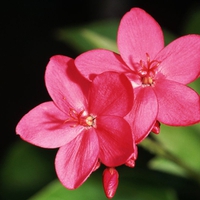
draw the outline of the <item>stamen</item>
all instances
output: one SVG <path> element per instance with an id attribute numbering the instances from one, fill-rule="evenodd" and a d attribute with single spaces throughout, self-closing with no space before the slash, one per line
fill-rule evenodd
<path id="1" fill-rule="evenodd" d="M 156 70 L 160 63 L 160 62 L 156 60 L 152 60 L 151 62 L 150 57 L 148 53 L 146 53 L 146 63 L 143 61 L 141 59 L 139 63 L 140 67 L 140 71 L 139 69 L 138 74 L 141 78 L 141 81 L 143 86 L 153 86 L 155 81 Z"/>
<path id="2" fill-rule="evenodd" d="M 142 83 L 146 85 L 152 85 L 154 81 L 153 80 L 151 77 L 142 77 Z"/>
<path id="3" fill-rule="evenodd" d="M 85 121 L 87 122 L 85 123 L 89 126 L 93 126 L 94 122 L 94 118 L 92 116 L 88 116 Z"/>
<path id="4" fill-rule="evenodd" d="M 70 109 L 69 114 L 70 117 L 63 122 L 66 123 L 71 123 L 70 127 L 75 127 L 79 125 L 87 127 L 95 127 L 95 117 L 91 116 L 93 115 L 88 115 L 86 111 L 83 110 L 80 112 L 79 113 L 73 109 Z"/>

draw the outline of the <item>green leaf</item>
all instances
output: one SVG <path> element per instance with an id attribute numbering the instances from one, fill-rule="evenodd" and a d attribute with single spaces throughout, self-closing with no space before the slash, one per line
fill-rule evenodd
<path id="1" fill-rule="evenodd" d="M 174 190 L 169 187 L 165 187 L 158 184 L 160 183 L 154 184 L 152 182 L 144 181 L 150 178 L 146 175 L 144 179 L 144 173 L 137 174 L 137 179 L 129 176 L 124 176 L 123 172 L 119 174 L 123 174 L 120 178 L 120 180 L 118 188 L 114 198 L 116 200 L 132 200 L 130 199 L 139 200 L 177 200 L 176 194 Z M 37 194 L 30 198 L 29 200 L 63 200 L 67 199 L 86 200 L 90 199 L 101 200 L 107 199 L 105 196 L 101 180 L 101 174 L 94 172 L 84 184 L 75 190 L 69 190 L 63 187 L 59 181 L 55 181 L 51 183 Z M 129 172 L 130 170 L 134 171 L 134 169 L 126 168 Z M 137 171 L 134 172 L 137 173 Z"/>
<path id="2" fill-rule="evenodd" d="M 148 164 L 149 168 L 156 170 L 157 170 L 170 173 L 171 174 L 178 175 L 182 177 L 187 177 L 187 172 L 185 170 L 175 163 L 171 161 L 161 157 L 157 156 L 156 157 L 150 160 Z"/>
<path id="3" fill-rule="evenodd" d="M 199 154 L 200 148 L 199 144 L 200 138 L 200 124 L 195 125 L 186 127 L 171 127 L 163 125 L 161 125 L 161 133 L 158 135 L 152 134 L 153 138 L 158 142 L 162 150 L 166 151 L 169 155 L 169 163 L 167 163 L 167 160 L 163 160 L 167 166 L 163 167 L 163 163 L 159 163 L 162 162 L 158 160 L 161 158 L 156 158 L 151 162 L 150 166 L 155 169 L 159 169 L 163 171 L 163 170 L 170 173 L 174 173 L 178 175 L 182 174 L 183 175 L 187 174 L 187 176 L 190 176 L 195 179 L 199 179 L 200 177 L 200 158 Z M 172 161 L 177 165 L 182 168 L 182 171 L 178 172 L 177 171 L 177 167 L 171 165 L 171 161 Z M 159 155 L 159 149 L 158 152 L 157 156 L 158 155 L 162 157 L 162 154 Z M 154 148 L 152 146 L 148 148 L 152 148 Z M 163 157 L 166 158 L 166 156 Z M 172 159 L 170 159 L 171 156 Z"/>
<path id="4" fill-rule="evenodd" d="M 163 29 L 165 44 L 165 46 L 169 44 L 171 42 L 177 38 L 177 36 L 173 34 L 173 33 L 166 29 Z"/>
<path id="5" fill-rule="evenodd" d="M 60 29 L 55 32 L 55 37 L 59 40 L 65 43 L 73 48 L 79 53 L 81 53 L 85 51 L 97 48 L 103 48 L 111 50 L 117 52 L 116 39 L 117 31 L 119 23 L 119 20 L 114 20 L 108 21 L 109 20 L 105 21 L 96 22 L 75 27 L 69 27 Z"/>
<path id="6" fill-rule="evenodd" d="M 116 46 L 116 41 L 110 39 L 99 34 L 92 31 L 86 29 L 82 31 L 82 36 L 89 41 L 87 42 L 89 42 L 94 45 L 94 48 L 102 48 L 114 51 L 114 52 L 118 52 L 117 45 Z"/>
<path id="7" fill-rule="evenodd" d="M 57 180 L 55 180 L 37 194 L 30 198 L 29 200 L 57 200 L 74 199 L 78 200 L 79 199 L 84 200 L 92 199 L 92 196 L 95 200 L 96 199 L 105 199 L 105 197 L 101 186 L 99 190 L 99 187 L 101 185 L 97 184 L 94 180 L 87 180 L 85 184 L 79 188 L 75 190 L 69 190 L 63 187 L 59 181 Z"/>
<path id="8" fill-rule="evenodd" d="M 93 49 L 98 48 L 102 48 L 110 50 L 116 52 L 118 52 L 117 43 L 117 38 L 116 40 L 119 23 L 120 20 L 108 20 L 106 21 L 101 21 L 83 25 L 81 26 L 62 28 L 56 31 L 55 33 L 55 37 L 59 40 L 69 45 L 73 48 L 79 53 Z M 172 40 L 176 39 L 176 36 L 171 32 L 165 29 L 163 31 L 164 33 L 165 45 L 169 44 Z"/>
<path id="9" fill-rule="evenodd" d="M 16 199 L 16 195 L 20 199 L 24 199 L 31 194 L 35 193 L 38 190 L 45 185 L 50 181 L 55 178 L 54 165 L 54 156 L 52 156 L 48 153 L 52 153 L 52 152 L 36 147 L 21 140 L 20 140 L 15 143 L 10 148 L 5 156 L 4 161 L 0 168 L 1 188 L 1 195 L 0 193 L 2 199 Z"/>
<path id="10" fill-rule="evenodd" d="M 200 93 L 200 78 L 197 79 L 193 82 L 188 85 L 195 90 L 199 95 Z"/>

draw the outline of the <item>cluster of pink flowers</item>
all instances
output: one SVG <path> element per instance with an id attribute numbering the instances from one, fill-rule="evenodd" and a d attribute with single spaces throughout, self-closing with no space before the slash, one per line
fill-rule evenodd
<path id="1" fill-rule="evenodd" d="M 161 27 L 150 15 L 140 8 L 132 8 L 120 21 L 117 38 L 119 54 L 105 49 L 96 49 L 85 52 L 74 59 L 60 55 L 53 56 L 48 63 L 45 74 L 45 81 L 47 89 L 52 101 L 42 103 L 27 113 L 17 124 L 16 131 L 23 140 L 43 148 L 59 148 L 55 161 L 55 167 L 58 178 L 67 189 L 74 189 L 83 184 L 93 171 L 97 170 L 102 163 L 105 167 L 103 174 L 103 184 L 105 193 L 108 198 L 112 198 L 115 194 L 118 184 L 118 174 L 116 167 L 124 164 L 130 167 L 134 167 L 137 156 L 137 145 L 147 137 L 150 132 L 159 133 L 161 123 L 172 126 L 187 126 L 200 122 L 200 96 L 187 85 L 199 77 L 200 71 L 200 36 L 194 34 L 183 36 L 175 40 L 165 47 L 163 33 Z"/>

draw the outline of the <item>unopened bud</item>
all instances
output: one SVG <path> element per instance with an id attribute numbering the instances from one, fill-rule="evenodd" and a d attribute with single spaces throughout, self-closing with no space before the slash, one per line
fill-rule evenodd
<path id="1" fill-rule="evenodd" d="M 103 173 L 103 183 L 104 191 L 106 195 L 106 197 L 110 199 L 113 198 L 116 192 L 118 185 L 119 179 L 118 181 L 119 177 L 118 171 L 114 168 L 106 168 Z"/>
<path id="2" fill-rule="evenodd" d="M 160 125 L 161 125 L 159 121 L 155 121 L 157 122 L 154 124 L 154 126 L 151 131 L 152 132 L 156 134 L 159 134 L 160 132 Z"/>
<path id="3" fill-rule="evenodd" d="M 125 164 L 127 166 L 132 168 L 135 167 L 135 160 L 137 159 L 138 155 L 138 148 L 135 143 L 134 147 L 134 151 L 130 157 L 128 159 Z"/>
<path id="4" fill-rule="evenodd" d="M 133 157 L 130 158 L 126 161 L 125 165 L 131 168 L 135 167 L 135 159 L 134 161 Z"/>

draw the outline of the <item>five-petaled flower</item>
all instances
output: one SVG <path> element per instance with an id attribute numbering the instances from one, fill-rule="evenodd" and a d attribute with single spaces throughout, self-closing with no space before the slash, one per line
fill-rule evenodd
<path id="1" fill-rule="evenodd" d="M 80 186 L 95 169 L 99 166 L 99 162 L 109 167 L 114 167 L 124 164 L 131 156 L 134 151 L 134 141 L 132 137 L 131 129 L 128 123 L 123 117 L 131 110 L 133 99 L 133 92 L 131 84 L 125 75 L 114 72 L 105 72 L 95 78 L 92 83 L 84 79 L 79 74 L 74 65 L 74 60 L 68 57 L 58 55 L 51 58 L 47 66 L 45 74 L 45 81 L 47 89 L 53 101 L 45 102 L 37 106 L 27 113 L 19 122 L 16 128 L 17 134 L 26 141 L 35 145 L 45 148 L 59 148 L 55 161 L 55 166 L 58 177 L 64 186 L 70 189 L 74 189 Z"/>
<path id="2" fill-rule="evenodd" d="M 159 122 L 173 126 L 185 126 L 194 124 L 200 121 L 200 104 L 199 95 L 186 85 L 198 78 L 200 71 L 200 36 L 194 34 L 183 36 L 175 40 L 164 48 L 164 39 L 162 30 L 158 23 L 147 13 L 143 10 L 139 8 L 133 8 L 122 17 L 118 30 L 117 44 L 120 54 L 107 50 L 101 49 L 92 50 L 84 53 L 75 59 L 76 66 L 83 76 L 90 80 L 94 78 L 96 74 L 99 74 L 105 71 L 116 71 L 120 73 L 124 73 L 131 80 L 135 96 L 133 108 L 129 119 L 132 125 L 133 132 L 137 143 L 141 142 L 148 134 L 152 129 L 159 133 Z"/>

